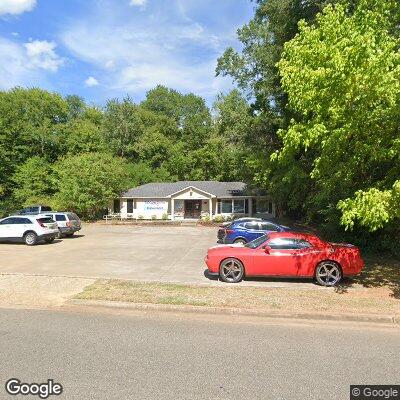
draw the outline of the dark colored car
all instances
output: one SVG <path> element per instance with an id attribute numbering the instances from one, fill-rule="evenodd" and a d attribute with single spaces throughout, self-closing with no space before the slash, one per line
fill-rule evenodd
<path id="1" fill-rule="evenodd" d="M 33 205 L 35 206 L 30 206 L 20 210 L 13 214 L 18 215 L 35 215 L 43 213 L 52 211 L 51 207 L 44 205 Z"/>
<path id="2" fill-rule="evenodd" d="M 227 224 L 220 226 L 217 236 L 218 240 L 218 243 L 226 244 L 239 243 L 248 243 L 267 233 L 274 232 L 282 232 L 292 230 L 288 227 L 266 220 L 259 219 L 243 218 L 244 219 L 239 219 Z"/>

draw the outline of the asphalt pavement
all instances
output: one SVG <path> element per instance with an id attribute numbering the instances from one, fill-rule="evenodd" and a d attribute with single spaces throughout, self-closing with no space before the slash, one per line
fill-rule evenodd
<path id="1" fill-rule="evenodd" d="M 60 399 L 247 399 L 272 399 L 276 400 L 307 399 L 349 399 L 349 384 L 400 384 L 400 331 L 398 326 L 383 326 L 283 321 L 214 316 L 168 315 L 158 313 L 81 311 L 75 309 L 60 311 L 14 310 L 0 309 L 0 399 L 12 399 L 5 393 L 4 382 L 13 377 L 25 382 L 43 382 L 51 378 L 62 384 L 64 391 Z"/>
<path id="2" fill-rule="evenodd" d="M 50 244 L 42 243 L 36 246 L 27 246 L 23 244 L 0 244 L 0 273 L 93 278 L 112 278 L 142 281 L 156 281 L 227 286 L 222 282 L 205 276 L 206 266 L 204 260 L 208 248 L 216 245 L 218 227 L 169 226 L 92 224 L 83 224 L 82 230 L 73 237 L 55 241 Z M 304 280 L 275 278 L 259 279 L 250 278 L 236 285 L 243 286 L 281 287 L 297 289 L 322 289 L 310 279 Z"/>

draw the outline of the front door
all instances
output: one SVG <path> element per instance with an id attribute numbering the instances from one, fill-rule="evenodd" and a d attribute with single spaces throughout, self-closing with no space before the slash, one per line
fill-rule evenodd
<path id="1" fill-rule="evenodd" d="M 184 218 L 199 219 L 201 215 L 201 200 L 185 200 L 185 209 Z"/>

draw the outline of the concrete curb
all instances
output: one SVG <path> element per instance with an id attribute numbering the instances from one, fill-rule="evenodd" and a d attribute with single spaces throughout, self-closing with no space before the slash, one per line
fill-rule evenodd
<path id="1" fill-rule="evenodd" d="M 398 320 L 395 315 L 374 315 L 362 314 L 358 315 L 350 314 L 303 313 L 280 312 L 245 309 L 210 307 L 187 305 L 147 304 L 149 303 L 134 303 L 114 301 L 71 299 L 63 304 L 68 305 L 94 307 L 133 310 L 171 312 L 219 315 L 246 316 L 268 318 L 293 319 L 327 321 L 356 322 L 378 323 L 387 324 L 398 324 Z"/>

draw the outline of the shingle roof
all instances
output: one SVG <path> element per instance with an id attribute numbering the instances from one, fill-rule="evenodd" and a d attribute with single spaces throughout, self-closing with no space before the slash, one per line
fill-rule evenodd
<path id="1" fill-rule="evenodd" d="M 246 184 L 242 182 L 228 182 L 206 181 L 178 181 L 180 182 L 168 183 L 149 183 L 130 189 L 122 194 L 122 197 L 136 198 L 140 198 L 144 197 L 149 198 L 163 198 L 192 186 L 193 187 L 214 195 L 219 198 L 226 198 L 238 196 L 249 195 L 248 191 L 246 189 Z"/>

